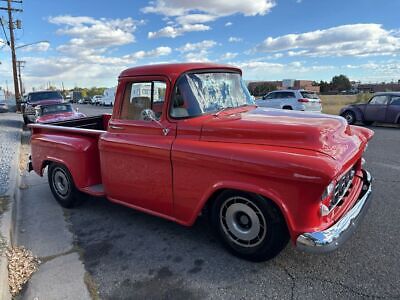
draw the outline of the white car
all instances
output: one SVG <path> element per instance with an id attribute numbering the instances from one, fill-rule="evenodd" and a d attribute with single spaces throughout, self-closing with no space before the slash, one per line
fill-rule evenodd
<path id="1" fill-rule="evenodd" d="M 265 95 L 262 99 L 256 100 L 256 104 L 260 107 L 264 107 L 282 109 L 303 111 L 321 113 L 322 109 L 321 101 L 319 97 L 315 92 L 303 90 L 277 90 L 269 93 Z"/>
<path id="2" fill-rule="evenodd" d="M 91 102 L 92 105 L 99 105 L 102 97 L 102 95 L 96 95 L 92 97 Z"/>
<path id="3" fill-rule="evenodd" d="M 110 88 L 105 90 L 103 96 L 101 100 L 101 104 L 105 106 L 113 106 L 114 104 L 116 90 L 115 86 L 114 88 Z"/>

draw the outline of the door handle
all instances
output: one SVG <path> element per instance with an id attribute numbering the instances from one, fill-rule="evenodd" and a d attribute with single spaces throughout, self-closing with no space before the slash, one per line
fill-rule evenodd
<path id="1" fill-rule="evenodd" d="M 112 129 L 118 130 L 122 130 L 125 128 L 123 127 L 112 125 L 108 126 Z"/>

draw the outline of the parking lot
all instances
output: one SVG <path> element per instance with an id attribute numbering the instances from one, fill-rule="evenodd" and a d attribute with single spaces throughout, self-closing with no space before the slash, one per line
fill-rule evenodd
<path id="1" fill-rule="evenodd" d="M 400 205 L 400 128 L 372 127 L 376 134 L 366 153 L 367 166 L 374 178 L 372 204 L 363 222 L 349 242 L 336 252 L 325 255 L 303 254 L 290 245 L 274 260 L 263 263 L 253 263 L 241 260 L 228 254 L 213 236 L 204 219 L 200 218 L 191 229 L 111 203 L 101 198 L 89 198 L 79 208 L 64 211 L 64 215 L 74 236 L 87 272 L 91 275 L 93 289 L 99 292 L 100 297 L 106 299 L 137 299 L 144 298 L 155 299 L 238 298 L 319 299 L 323 297 L 340 299 L 373 298 L 400 299 L 400 237 L 399 233 Z M 41 185 L 44 204 L 55 203 L 45 179 L 35 180 L 35 186 Z M 88 105 L 78 105 L 81 111 L 89 115 L 110 112 L 111 108 L 95 107 Z"/>

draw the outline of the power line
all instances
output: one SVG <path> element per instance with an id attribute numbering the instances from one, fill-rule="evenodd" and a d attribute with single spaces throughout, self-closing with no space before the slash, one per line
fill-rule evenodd
<path id="1" fill-rule="evenodd" d="M 4 27 L 3 20 L 4 19 L 0 18 L 0 23 L 2 27 L 5 38 L 7 42 L 7 45 L 10 45 L 10 42 L 9 41 Z"/>

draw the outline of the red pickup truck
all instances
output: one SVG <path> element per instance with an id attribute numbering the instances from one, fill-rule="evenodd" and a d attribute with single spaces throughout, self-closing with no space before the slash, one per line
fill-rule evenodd
<path id="1" fill-rule="evenodd" d="M 32 135 L 31 144 L 32 153 L 29 168 L 42 176 L 46 167 L 51 191 L 58 202 L 65 207 L 74 207 L 85 194 L 107 197 L 111 201 L 189 226 L 193 224 L 199 215 L 206 215 L 227 248 L 236 255 L 249 260 L 260 261 L 272 258 L 282 250 L 290 239 L 296 247 L 308 252 L 329 252 L 341 246 L 349 237 L 365 213 L 370 202 L 371 176 L 363 167 L 363 153 L 374 132 L 369 129 L 348 125 L 343 117 L 257 107 L 241 78 L 241 70 L 231 66 L 212 64 L 188 63 L 145 66 L 128 69 L 120 73 L 113 114 L 47 124 L 31 124 Z"/>

